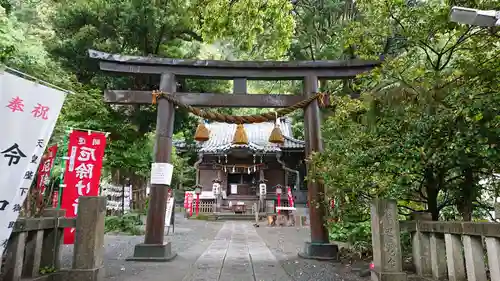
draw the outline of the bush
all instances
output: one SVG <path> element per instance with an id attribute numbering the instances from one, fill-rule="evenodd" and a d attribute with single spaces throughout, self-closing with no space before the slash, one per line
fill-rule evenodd
<path id="1" fill-rule="evenodd" d="M 113 232 L 126 233 L 132 235 L 140 235 L 144 232 L 138 227 L 142 225 L 142 221 L 139 214 L 130 213 L 132 214 L 126 214 L 122 216 L 110 216 L 106 217 L 105 222 L 105 233 Z"/>
<path id="2" fill-rule="evenodd" d="M 405 231 L 401 231 L 401 236 L 400 234 L 401 240 L 402 254 L 404 257 L 407 256 L 411 256 L 412 254 L 412 250 L 411 235 L 409 232 Z"/>
<path id="3" fill-rule="evenodd" d="M 193 216 L 194 219 L 201 220 L 209 220 L 209 216 L 205 214 L 200 214 L 197 216 Z"/>
<path id="4" fill-rule="evenodd" d="M 342 221 L 340 222 L 335 222 L 329 223 L 329 236 L 330 240 L 340 242 L 344 242 L 350 244 L 350 251 L 354 252 L 360 256 L 366 256 L 371 255 L 372 249 L 371 238 L 371 228 L 370 221 L 362 222 L 358 222 Z"/>

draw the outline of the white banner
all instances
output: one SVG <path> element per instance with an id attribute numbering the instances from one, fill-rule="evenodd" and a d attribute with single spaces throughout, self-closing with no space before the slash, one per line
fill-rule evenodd
<path id="1" fill-rule="evenodd" d="M 0 75 L 0 120 L 4 120 L 0 124 L 0 131 L 3 135 L 0 139 L 0 245 L 0 254 L 4 250 L 20 211 L 36 173 L 40 161 L 52 133 L 65 99 L 66 93 L 42 85 L 19 77 L 3 71 Z"/>
<path id="2" fill-rule="evenodd" d="M 171 218 L 173 213 L 174 203 L 174 198 L 169 198 L 167 202 L 166 211 L 165 221 L 165 225 L 166 227 L 170 227 L 171 225 Z"/>

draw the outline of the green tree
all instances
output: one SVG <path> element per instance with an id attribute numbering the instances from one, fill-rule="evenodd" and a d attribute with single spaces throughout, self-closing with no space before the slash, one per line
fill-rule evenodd
<path id="1" fill-rule="evenodd" d="M 350 23 L 345 35 L 347 46 L 355 46 L 355 54 L 365 58 L 376 58 L 383 56 L 385 60 L 381 68 L 361 78 L 359 88 L 365 95 L 361 104 L 344 101 L 336 106 L 336 116 L 329 118 L 325 125 L 326 152 L 317 158 L 318 164 L 324 168 L 321 174 L 336 193 L 365 194 L 367 198 L 375 196 L 387 196 L 419 204 L 426 203 L 435 220 L 439 217 L 439 212 L 448 205 L 455 205 L 464 220 L 470 220 L 474 209 L 482 205 L 480 198 L 483 189 L 479 182 L 482 177 L 491 175 L 498 166 L 498 120 L 499 94 L 493 85 L 498 84 L 498 52 L 486 47 L 498 45 L 498 38 L 483 29 L 456 25 L 448 21 L 449 6 L 441 1 L 429 1 L 417 4 L 410 4 L 397 1 L 356 1 L 358 17 Z"/>

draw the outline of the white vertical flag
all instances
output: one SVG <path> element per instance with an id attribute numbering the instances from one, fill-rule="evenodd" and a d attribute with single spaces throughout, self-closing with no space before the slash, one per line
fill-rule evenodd
<path id="1" fill-rule="evenodd" d="M 65 99 L 66 93 L 19 77 L 6 72 L 0 73 L 0 121 L 0 131 L 3 135 L 0 139 L 0 254 L 4 250 L 32 182 L 36 175 L 38 166 L 54 128 Z"/>

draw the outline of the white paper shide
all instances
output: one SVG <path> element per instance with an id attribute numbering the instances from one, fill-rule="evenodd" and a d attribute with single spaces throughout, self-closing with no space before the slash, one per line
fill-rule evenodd
<path id="1" fill-rule="evenodd" d="M 4 71 L 0 76 L 0 127 L 2 134 L 0 142 L 0 253 L 4 251 L 16 221 L 31 184 L 36 175 L 37 169 L 54 128 L 65 99 L 66 93 L 39 84 L 19 77 Z"/>
<path id="2" fill-rule="evenodd" d="M 152 163 L 151 172 L 151 178 L 150 180 L 151 184 L 155 184 L 170 185 L 171 183 L 173 172 L 173 165 L 169 163 Z"/>

